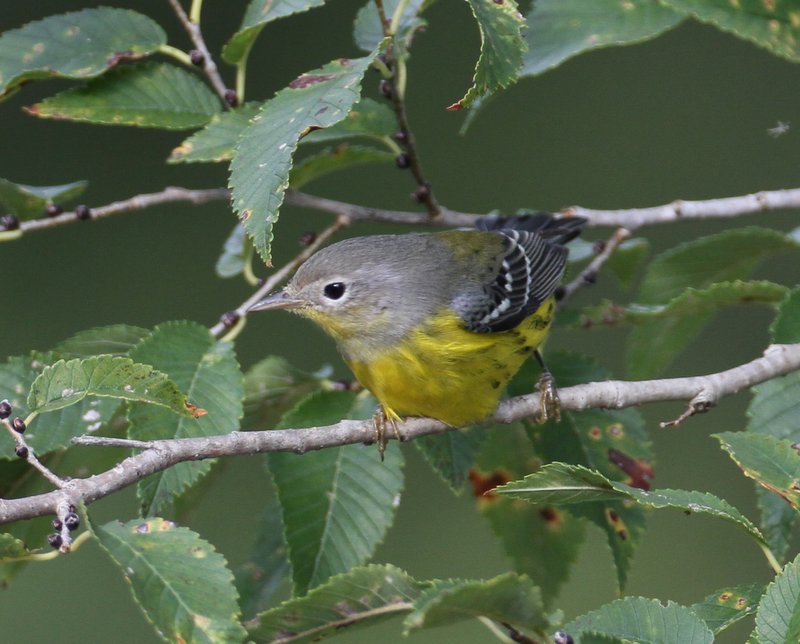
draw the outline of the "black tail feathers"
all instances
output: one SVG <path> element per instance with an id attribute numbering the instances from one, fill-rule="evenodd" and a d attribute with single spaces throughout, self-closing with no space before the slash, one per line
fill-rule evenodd
<path id="1" fill-rule="evenodd" d="M 556 217 L 550 213 L 544 212 L 536 212 L 507 216 L 491 215 L 478 218 L 475 223 L 477 229 L 483 231 L 494 231 L 506 229 L 512 229 L 537 233 L 544 239 L 557 245 L 563 245 L 579 235 L 587 221 L 584 217 Z"/>

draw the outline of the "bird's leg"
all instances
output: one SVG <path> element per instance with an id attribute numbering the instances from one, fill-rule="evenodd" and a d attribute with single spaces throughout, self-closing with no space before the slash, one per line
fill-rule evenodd
<path id="1" fill-rule="evenodd" d="M 544 423 L 552 418 L 559 422 L 561 418 L 560 409 L 560 401 L 554 379 L 551 373 L 546 366 L 540 352 L 536 349 L 534 355 L 541 368 L 542 372 L 538 382 L 537 387 L 540 393 L 540 411 L 537 421 L 540 423 Z"/>
<path id="2" fill-rule="evenodd" d="M 387 411 L 385 407 L 380 406 L 373 416 L 373 422 L 377 446 L 382 462 L 384 458 L 385 449 L 388 442 L 387 431 L 387 425 L 391 426 L 393 434 L 398 441 L 403 441 L 398 428 L 397 421 L 400 419 L 392 411 Z"/>

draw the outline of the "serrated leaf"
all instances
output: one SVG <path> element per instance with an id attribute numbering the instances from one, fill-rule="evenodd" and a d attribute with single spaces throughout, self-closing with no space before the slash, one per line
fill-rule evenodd
<path id="1" fill-rule="evenodd" d="M 629 289 L 633 284 L 638 273 L 650 251 L 650 245 L 648 240 L 644 238 L 634 238 L 624 241 L 607 261 L 605 266 L 609 270 L 617 277 L 623 289 Z"/>
<path id="2" fill-rule="evenodd" d="M 714 283 L 744 279 L 762 259 L 782 251 L 797 249 L 800 245 L 783 233 L 770 229 L 751 226 L 742 228 L 731 229 L 712 235 L 686 242 L 660 254 L 649 264 L 636 301 L 645 304 L 655 304 L 667 302 L 689 287 L 698 289 L 707 287 Z"/>
<path id="3" fill-rule="evenodd" d="M 575 517 L 563 509 L 551 506 L 536 507 L 494 494 L 493 488 L 511 480 L 522 477 L 540 465 L 533 451 L 530 439 L 519 425 L 488 430 L 489 436 L 479 457 L 477 468 L 470 470 L 469 476 L 480 513 L 487 519 L 516 571 L 534 579 L 541 590 L 544 603 L 549 606 L 556 598 L 561 587 L 567 580 L 571 566 L 576 560 L 585 537 L 585 521 Z"/>
<path id="4" fill-rule="evenodd" d="M 54 186 L 32 186 L 13 183 L 0 177 L 0 202 L 6 207 L 8 211 L 14 214 L 21 220 L 25 220 L 43 217 L 47 206 L 53 203 L 66 203 L 80 195 L 88 185 L 88 181 L 79 181 L 67 184 Z"/>
<path id="5" fill-rule="evenodd" d="M 102 355 L 84 359 L 78 358 L 67 361 L 61 360 L 45 368 L 32 384 L 28 397 L 29 412 L 45 413 L 75 404 L 88 396 L 108 397 L 131 401 L 137 401 L 165 408 L 171 412 L 190 418 L 196 417 L 202 413 L 188 403 L 187 398 L 167 376 L 147 364 L 142 364 L 125 357 Z"/>
<path id="6" fill-rule="evenodd" d="M 239 622 L 240 613 L 232 575 L 223 556 L 215 551 L 213 546 L 192 531 L 160 518 L 154 518 L 147 520 L 135 520 L 124 524 L 116 521 L 92 528 L 101 545 L 122 570 L 138 603 L 147 618 L 164 638 L 173 641 L 239 642 L 244 640 L 246 633 Z"/>
<path id="7" fill-rule="evenodd" d="M 456 580 L 435 583 L 414 602 L 414 611 L 404 619 L 405 634 L 415 630 L 449 624 L 471 618 L 485 617 L 501 623 L 509 623 L 515 626 L 541 631 L 549 627 L 550 623 L 543 604 L 540 591 L 527 576 L 507 573 L 486 581 Z"/>
<path id="8" fill-rule="evenodd" d="M 370 0 L 358 11 L 354 24 L 353 36 L 357 46 L 364 51 L 369 52 L 375 49 L 382 41 L 384 37 L 384 32 L 375 3 Z M 426 8 L 432 0 L 409 0 L 405 5 L 395 32 L 395 43 L 400 49 L 401 53 L 405 51 L 415 31 L 426 24 L 426 21 L 418 17 L 418 14 Z M 383 5 L 385 14 L 390 21 L 399 4 L 399 0 L 384 0 Z"/>
<path id="9" fill-rule="evenodd" d="M 273 609 L 260 614 L 248 624 L 249 636 L 256 642 L 266 642 L 287 644 L 316 641 L 345 629 L 351 631 L 361 626 L 374 624 L 395 615 L 409 612 L 424 585 L 414 580 L 401 570 L 391 565 L 368 565 L 331 578 L 324 584 L 313 589 L 305 596 L 292 599 Z"/>
<path id="10" fill-rule="evenodd" d="M 525 34 L 529 47 L 524 56 L 520 77 L 537 75 L 555 67 L 571 57 L 597 48 L 638 43 L 655 37 L 678 24 L 685 18 L 685 14 L 666 7 L 653 0 L 633 0 L 626 2 L 615 0 L 595 0 L 588 2 L 581 0 L 537 0 L 527 18 L 528 29 Z"/>
<path id="11" fill-rule="evenodd" d="M 132 358 L 150 363 L 165 373 L 182 389 L 186 391 L 190 400 L 208 412 L 202 418 L 188 419 L 171 415 L 152 405 L 132 404 L 128 412 L 130 438 L 142 440 L 219 435 L 237 430 L 242 413 L 243 386 L 241 373 L 232 346 L 228 343 L 217 341 L 206 328 L 196 323 L 182 322 L 172 322 L 159 325 L 129 353 Z M 211 461 L 180 463 L 166 470 L 152 475 L 140 482 L 137 491 L 142 504 L 143 513 L 154 514 L 169 506 L 174 498 L 182 493 L 210 469 Z"/>
<path id="12" fill-rule="evenodd" d="M 232 278 L 242 273 L 246 264 L 246 251 L 245 247 L 246 239 L 245 232 L 243 226 L 237 222 L 225 242 L 223 248 L 222 252 L 218 258 L 215 267 L 215 271 L 218 276 L 222 278 Z"/>
<path id="13" fill-rule="evenodd" d="M 719 440 L 722 447 L 731 457 L 745 474 L 770 491 L 780 496 L 796 510 L 800 508 L 800 456 L 791 441 L 778 439 L 773 436 L 757 434 L 750 432 L 725 432 L 713 435 Z"/>
<path id="14" fill-rule="evenodd" d="M 669 7 L 689 14 L 700 21 L 712 24 L 718 28 L 766 49 L 771 53 L 794 62 L 800 62 L 800 22 L 795 4 L 790 2 L 767 2 L 760 0 L 737 0 L 734 4 L 728 0 L 662 0 Z"/>
<path id="15" fill-rule="evenodd" d="M 663 605 L 656 600 L 639 597 L 627 597 L 613 602 L 579 617 L 563 627 L 565 632 L 575 635 L 585 631 L 622 638 L 644 644 L 710 644 L 714 641 L 713 633 L 690 609 L 672 602 Z"/>
<path id="16" fill-rule="evenodd" d="M 268 500 L 263 511 L 257 530 L 254 547 L 248 559 L 236 568 L 235 573 L 236 585 L 244 619 L 249 619 L 265 609 L 272 603 L 272 599 L 277 592 L 289 579 L 290 569 L 284 537 L 280 506 L 274 493 Z"/>
<path id="17" fill-rule="evenodd" d="M 513 84 L 516 80 L 527 46 L 522 34 L 525 23 L 514 0 L 505 0 L 499 3 L 492 0 L 467 0 L 479 27 L 481 38 L 481 52 L 476 66 L 472 85 L 463 98 L 447 109 L 456 110 L 470 107 L 475 101 Z"/>
<path id="18" fill-rule="evenodd" d="M 353 167 L 378 163 L 389 163 L 394 161 L 395 155 L 387 151 L 369 147 L 342 144 L 334 148 L 329 148 L 311 156 L 304 158 L 291 169 L 289 182 L 291 187 L 297 189 L 316 179 L 332 172 Z"/>
<path id="19" fill-rule="evenodd" d="M 55 77 L 78 79 L 91 78 L 99 75 L 122 60 L 139 58 L 155 52 L 166 43 L 166 34 L 158 24 L 146 16 L 130 10 L 101 7 L 58 15 L 54 15 L 0 35 L 0 98 L 9 94 L 27 80 Z"/>
<path id="20" fill-rule="evenodd" d="M 262 106 L 258 103 L 248 103 L 235 109 L 215 114 L 204 128 L 194 133 L 173 150 L 167 161 L 171 163 L 220 162 L 230 160 L 233 156 L 235 147 L 242 133 Z"/>
<path id="21" fill-rule="evenodd" d="M 791 343 L 800 342 L 800 288 L 796 288 L 789 293 L 779 307 L 777 316 L 770 328 L 771 335 L 774 343 Z"/>
<path id="22" fill-rule="evenodd" d="M 303 12 L 323 5 L 325 0 L 250 0 L 238 31 L 231 37 L 222 50 L 222 57 L 228 64 L 237 65 L 247 57 L 252 46 L 263 28 L 269 23 L 284 17 Z"/>
<path id="23" fill-rule="evenodd" d="M 768 586 L 764 595 L 760 602 L 756 616 L 756 632 L 759 644 L 784 644 L 800 641 L 800 556 L 798 556 L 782 570 Z"/>
<path id="24" fill-rule="evenodd" d="M 798 512 L 782 498 L 774 494 L 770 491 L 756 484 L 757 505 L 760 513 L 760 527 L 770 549 L 778 561 L 785 563 L 788 555 L 793 529 L 798 519 Z"/>
<path id="25" fill-rule="evenodd" d="M 663 305 L 632 305 L 624 310 L 616 309 L 612 314 L 635 324 L 628 338 L 627 357 L 630 377 L 644 379 L 657 375 L 662 371 L 695 339 L 718 309 L 742 303 L 775 305 L 785 297 L 787 290 L 785 286 L 765 281 L 754 281 L 746 282 L 738 280 L 731 282 L 718 282 L 704 289 L 689 288 Z"/>
<path id="26" fill-rule="evenodd" d="M 479 427 L 471 427 L 436 435 L 423 436 L 414 441 L 415 445 L 435 472 L 447 483 L 454 492 L 459 493 L 467 480 L 470 469 L 474 467 L 477 455 L 487 437 L 484 429 Z"/>
<path id="27" fill-rule="evenodd" d="M 299 140 L 312 129 L 329 127 L 343 119 L 360 96 L 362 77 L 377 54 L 377 50 L 368 56 L 357 59 L 338 59 L 319 69 L 301 76 L 265 104 L 243 134 L 231 164 L 230 185 L 233 197 L 233 205 L 260 256 L 269 264 L 272 226 L 275 222 L 288 184 L 293 155 Z"/>
<path id="28" fill-rule="evenodd" d="M 345 572 L 365 562 L 383 538 L 393 519 L 403 485 L 401 451 L 396 449 L 387 449 L 385 462 L 381 462 L 374 446 L 351 445 L 304 454 L 274 453 L 269 455 L 269 468 L 279 494 L 293 575 L 295 594 L 303 594 L 334 575 Z M 282 418 L 279 427 L 307 427 L 327 425 L 348 417 L 359 402 L 353 392 L 331 391 L 316 391 L 304 398 Z"/>
<path id="29" fill-rule="evenodd" d="M 689 607 L 716 635 L 734 623 L 747 616 L 755 613 L 765 589 L 763 585 L 754 583 L 722 588 Z"/>
<path id="30" fill-rule="evenodd" d="M 301 143 L 316 143 L 336 141 L 358 137 L 365 137 L 375 139 L 380 139 L 393 135 L 397 129 L 397 122 L 394 113 L 387 105 L 368 98 L 363 98 L 351 108 L 351 110 L 343 120 L 327 128 L 313 131 L 302 139 Z M 373 2 L 368 6 L 374 6 Z"/>
<path id="31" fill-rule="evenodd" d="M 187 129 L 204 126 L 221 108 L 220 101 L 204 82 L 196 75 L 176 66 L 164 63 L 151 62 L 117 68 L 79 88 L 72 89 L 48 98 L 25 109 L 29 113 L 39 117 L 111 125 L 125 125 L 166 129 Z"/>
<path id="32" fill-rule="evenodd" d="M 764 543 L 763 535 L 748 519 L 726 501 L 706 492 L 666 489 L 648 491 L 608 479 L 597 472 L 581 466 L 558 463 L 550 463 L 521 480 L 511 482 L 495 489 L 495 493 L 522 499 L 534 504 L 551 504 L 555 505 L 613 500 L 632 501 L 655 509 L 666 508 L 680 509 L 690 513 L 707 514 L 730 522 L 744 529 L 759 543 Z"/>
<path id="33" fill-rule="evenodd" d="M 58 344 L 53 352 L 63 358 L 88 358 L 100 354 L 106 354 L 114 356 L 125 356 L 130 350 L 150 333 L 149 329 L 122 324 L 97 327 L 79 332 Z"/>

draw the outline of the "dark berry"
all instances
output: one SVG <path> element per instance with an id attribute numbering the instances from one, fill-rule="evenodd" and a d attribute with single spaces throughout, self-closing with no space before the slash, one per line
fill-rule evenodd
<path id="1" fill-rule="evenodd" d="M 395 157 L 395 162 L 398 168 L 403 169 L 407 169 L 410 165 L 410 156 L 406 153 L 401 153 Z"/>
<path id="2" fill-rule="evenodd" d="M 430 194 L 430 190 L 428 186 L 424 185 L 418 187 L 411 195 L 412 199 L 418 203 L 424 203 L 429 198 Z"/>
<path id="3" fill-rule="evenodd" d="M 392 86 L 390 82 L 386 79 L 382 79 L 379 84 L 379 90 L 382 95 L 387 98 L 392 98 Z"/>
<path id="4" fill-rule="evenodd" d="M 56 549 L 60 548 L 63 542 L 61 535 L 57 533 L 49 534 L 47 538 L 50 546 Z"/>
<path id="5" fill-rule="evenodd" d="M 80 523 L 80 519 L 78 515 L 73 512 L 69 512 L 64 518 L 64 524 L 68 530 L 73 531 L 79 527 Z"/>
<path id="6" fill-rule="evenodd" d="M 404 130 L 398 130 L 392 137 L 399 143 L 403 144 L 407 142 L 409 137 L 408 136 L 408 132 Z"/>
<path id="7" fill-rule="evenodd" d="M 191 50 L 189 53 L 190 60 L 192 64 L 196 66 L 201 67 L 205 64 L 205 58 L 203 54 L 198 50 Z"/>
<path id="8" fill-rule="evenodd" d="M 29 452 L 28 448 L 23 445 L 21 445 L 16 447 L 15 452 L 18 457 L 23 459 L 27 459 Z"/>
<path id="9" fill-rule="evenodd" d="M 238 104 L 238 97 L 235 90 L 231 89 L 226 89 L 224 93 L 224 99 L 227 104 L 231 107 L 236 107 Z"/>
<path id="10" fill-rule="evenodd" d="M 63 208 L 60 205 L 51 203 L 46 206 L 45 212 L 48 217 L 55 217 L 59 215 L 63 212 Z"/>
<path id="11" fill-rule="evenodd" d="M 0 229 L 8 231 L 18 229 L 19 227 L 19 220 L 14 214 L 8 214 L 0 217 Z"/>
<path id="12" fill-rule="evenodd" d="M 0 419 L 7 419 L 11 415 L 12 411 L 12 407 L 8 401 L 9 400 L 2 400 L 0 403 Z"/>
<path id="13" fill-rule="evenodd" d="M 606 246 L 606 241 L 604 240 L 599 240 L 594 243 L 593 247 L 593 251 L 595 254 L 599 254 L 603 252 L 605 250 Z"/>
<path id="14" fill-rule="evenodd" d="M 225 328 L 231 328 L 235 326 L 238 322 L 240 318 L 240 315 L 234 311 L 228 311 L 221 316 L 220 321 Z"/>
<path id="15" fill-rule="evenodd" d="M 563 631 L 558 631 L 553 634 L 553 640 L 555 644 L 574 644 L 573 638 L 568 634 Z"/>
<path id="16" fill-rule="evenodd" d="M 309 246 L 315 242 L 317 238 L 317 234 L 312 231 L 304 232 L 299 241 L 301 245 L 306 247 Z"/>
<path id="17" fill-rule="evenodd" d="M 12 428 L 16 431 L 21 434 L 25 432 L 26 428 L 25 422 L 19 417 L 15 417 L 12 422 Z"/>
<path id="18" fill-rule="evenodd" d="M 82 204 L 75 207 L 75 214 L 78 219 L 84 221 L 91 219 L 92 215 L 90 208 L 87 206 Z"/>
<path id="19" fill-rule="evenodd" d="M 62 529 L 62 525 L 63 525 L 61 520 L 55 517 L 52 521 L 52 526 L 54 530 L 59 531 Z"/>

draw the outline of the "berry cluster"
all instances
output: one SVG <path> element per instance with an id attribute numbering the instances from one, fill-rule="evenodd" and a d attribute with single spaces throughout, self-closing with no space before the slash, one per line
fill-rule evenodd
<path id="1" fill-rule="evenodd" d="M 4 399 L 5 400 L 0 401 L 0 420 L 6 420 L 11 416 L 13 409 L 9 401 Z M 26 423 L 19 417 L 14 417 L 11 422 L 11 426 L 13 430 L 20 434 L 24 433 L 26 429 Z M 23 444 L 18 444 L 15 449 L 15 454 L 20 458 L 27 459 L 30 450 Z"/>
<path id="2" fill-rule="evenodd" d="M 79 528 L 80 524 L 80 518 L 76 512 L 74 506 L 70 506 L 69 511 L 63 519 L 55 518 L 51 524 L 56 532 L 49 534 L 47 538 L 50 545 L 55 549 L 60 548 L 64 542 L 61 532 L 64 526 L 69 532 L 73 532 Z"/>

